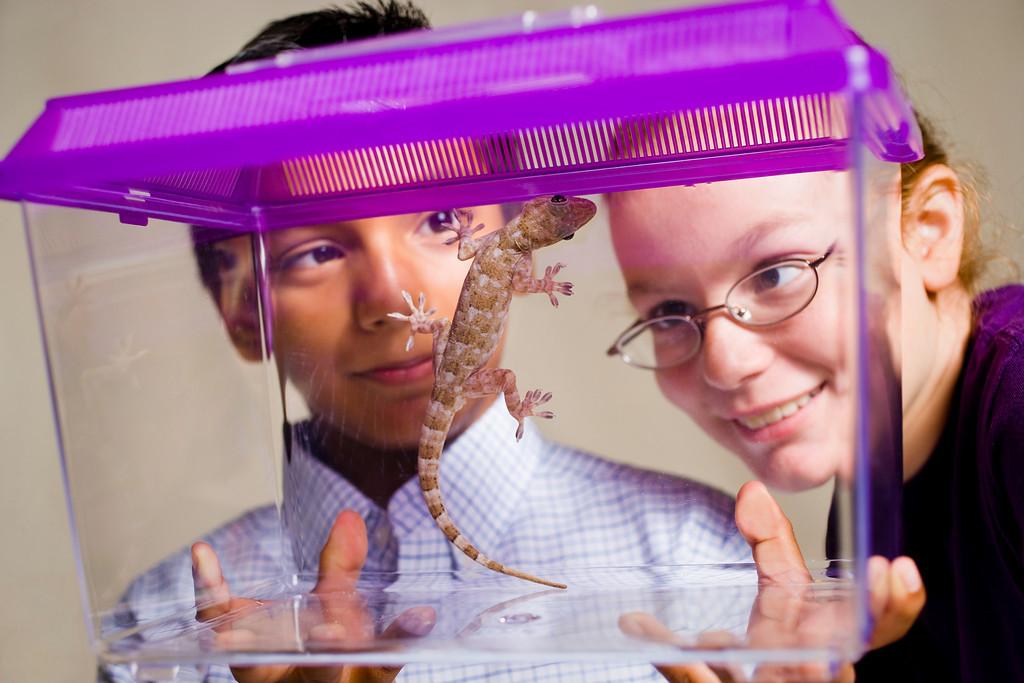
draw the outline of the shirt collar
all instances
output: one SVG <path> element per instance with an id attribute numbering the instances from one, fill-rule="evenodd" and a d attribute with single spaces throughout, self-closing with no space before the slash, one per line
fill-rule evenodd
<path id="1" fill-rule="evenodd" d="M 283 518 L 292 542 L 298 572 L 317 572 L 320 551 L 325 544 L 337 514 L 344 509 L 353 509 L 362 516 L 367 525 L 368 534 L 373 537 L 372 524 L 382 522 L 383 512 L 353 485 L 314 456 L 310 449 L 311 424 L 305 421 L 291 427 L 284 465 L 283 480 Z"/>
<path id="2" fill-rule="evenodd" d="M 441 490 L 446 506 L 456 525 L 475 545 L 486 553 L 497 546 L 511 525 L 538 464 L 543 438 L 528 419 L 523 438 L 517 443 L 515 439 L 516 421 L 508 414 L 504 401 L 499 398 L 470 427 L 445 447 L 441 457 Z M 295 425 L 283 477 L 283 516 L 292 541 L 299 572 L 316 572 L 321 551 L 337 513 L 346 508 L 356 510 L 366 522 L 370 545 L 367 567 L 385 570 L 395 561 L 378 555 L 393 555 L 394 543 L 379 547 L 392 526 L 398 541 L 419 531 L 426 525 L 443 538 L 426 508 L 417 477 L 413 477 L 399 488 L 384 511 L 340 475 L 313 456 L 303 435 L 304 424 Z M 461 553 L 452 546 L 452 553 Z"/>

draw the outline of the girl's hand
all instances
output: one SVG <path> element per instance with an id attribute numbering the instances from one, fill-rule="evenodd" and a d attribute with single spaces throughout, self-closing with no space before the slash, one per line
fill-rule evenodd
<path id="1" fill-rule="evenodd" d="M 791 524 L 763 484 L 754 480 L 741 487 L 736 500 L 736 524 L 750 546 L 757 569 L 761 591 L 752 613 L 747 640 L 776 639 L 787 622 L 796 631 L 831 625 L 849 615 L 849 611 L 828 603 L 817 605 L 806 601 L 801 587 L 813 581 L 800 550 Z M 910 558 L 900 557 L 892 562 L 876 555 L 868 561 L 869 610 L 875 624 L 868 647 L 874 649 L 898 640 L 908 631 L 925 603 L 925 591 L 915 564 Z M 854 671 L 851 664 L 845 662 L 833 675 L 824 665 L 812 664 L 793 666 L 765 665 L 755 671 L 754 680 L 853 683 Z M 746 680 L 746 676 L 735 667 L 694 664 L 656 667 L 672 683 L 725 683 Z M 620 619 L 621 628 L 631 635 L 664 643 L 678 641 L 676 635 L 650 614 L 629 614 Z"/>

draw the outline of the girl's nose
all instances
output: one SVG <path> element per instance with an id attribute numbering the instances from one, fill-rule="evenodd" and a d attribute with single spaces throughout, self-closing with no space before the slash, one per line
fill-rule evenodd
<path id="1" fill-rule="evenodd" d="M 726 391 L 736 389 L 757 376 L 769 366 L 775 355 L 774 349 L 764 336 L 766 332 L 746 328 L 724 315 L 715 315 L 706 321 L 701 356 L 702 369 L 705 381 L 715 388 Z"/>

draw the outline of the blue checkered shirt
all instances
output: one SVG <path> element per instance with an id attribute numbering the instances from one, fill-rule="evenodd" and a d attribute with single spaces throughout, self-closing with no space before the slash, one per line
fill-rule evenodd
<path id="1" fill-rule="evenodd" d="M 625 466 L 547 441 L 530 425 L 520 443 L 514 441 L 515 423 L 498 400 L 480 419 L 444 449 L 441 471 L 441 486 L 447 507 L 460 530 L 478 547 L 503 564 L 555 579 L 558 567 L 613 567 L 750 562 L 750 551 L 734 524 L 732 498 L 693 481 Z M 449 572 L 475 565 L 448 542 L 427 511 L 415 476 L 398 489 L 384 510 L 305 449 L 298 438 L 285 465 L 282 515 L 292 543 L 282 542 L 281 519 L 273 505 L 254 510 L 204 537 L 219 554 L 226 579 L 233 588 L 285 572 L 316 572 L 318 558 L 337 513 L 348 507 L 365 519 L 370 545 L 364 570 L 384 572 Z M 650 665 L 570 662 L 557 664 L 463 665 L 410 664 L 401 670 L 399 681 L 614 681 L 663 680 Z M 119 628 L 167 616 L 169 606 L 195 600 L 189 554 L 186 549 L 135 580 L 125 595 L 124 605 L 108 626 Z M 176 680 L 214 682 L 235 680 L 227 667 L 214 665 L 203 671 L 181 670 Z M 750 596 L 742 596 L 721 627 L 743 629 Z M 116 666 L 100 672 L 112 681 L 136 681 L 128 667 Z M 433 632 L 445 629 L 443 609 Z"/>

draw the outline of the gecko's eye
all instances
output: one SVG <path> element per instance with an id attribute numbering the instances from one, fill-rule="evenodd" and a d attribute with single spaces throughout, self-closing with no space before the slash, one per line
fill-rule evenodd
<path id="1" fill-rule="evenodd" d="M 553 195 L 550 200 L 551 203 L 556 204 L 563 204 L 567 202 L 567 198 L 562 195 Z"/>

